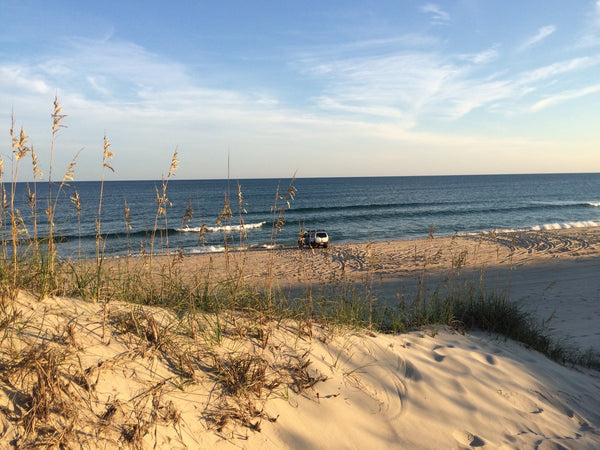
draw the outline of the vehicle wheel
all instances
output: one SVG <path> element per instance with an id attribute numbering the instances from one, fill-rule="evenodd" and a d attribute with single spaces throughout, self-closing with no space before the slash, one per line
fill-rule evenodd
<path id="1" fill-rule="evenodd" d="M 328 246 L 328 244 L 324 244 L 323 247 L 324 248 L 326 249 Z"/>

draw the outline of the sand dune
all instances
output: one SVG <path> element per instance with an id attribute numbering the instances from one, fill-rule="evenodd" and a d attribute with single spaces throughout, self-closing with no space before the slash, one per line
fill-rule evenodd
<path id="1" fill-rule="evenodd" d="M 213 317 L 203 316 L 194 323 L 157 308 L 141 308 L 112 301 L 105 310 L 101 305 L 68 298 L 37 299 L 22 293 L 9 311 L 20 327 L 4 326 L 0 350 L 0 448 L 10 448 L 22 443 L 27 426 L 44 430 L 36 444 L 84 448 L 467 448 L 600 448 L 600 373 L 585 368 L 561 366 L 540 354 L 500 337 L 475 331 L 464 335 L 445 327 L 425 329 L 395 336 L 314 326 L 304 328 L 293 322 L 248 321 L 241 315 L 226 316 L 218 334 Z M 442 282 L 450 272 L 476 278 L 484 266 L 485 283 L 494 288 L 506 288 L 513 299 L 543 318 L 554 315 L 549 324 L 554 334 L 582 347 L 600 348 L 599 230 L 585 229 L 498 236 L 473 236 L 414 241 L 331 246 L 326 252 L 289 250 L 232 255 L 232 265 L 243 265 L 256 283 L 262 282 L 271 258 L 278 285 L 284 289 L 315 288 L 341 280 L 372 281 L 384 296 L 407 288 L 416 275 L 425 275 L 430 284 Z M 231 368 L 242 363 L 250 365 L 258 382 L 233 395 L 216 368 Z M 31 405 L 48 408 L 35 423 L 22 418 Z M 197 270 L 206 264 L 208 256 L 185 258 L 186 270 Z M 214 270 L 224 270 L 224 255 L 211 256 Z M 53 374 L 45 385 L 43 373 Z"/>

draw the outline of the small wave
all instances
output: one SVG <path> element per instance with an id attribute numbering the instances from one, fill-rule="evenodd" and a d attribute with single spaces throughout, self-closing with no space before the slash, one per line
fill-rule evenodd
<path id="1" fill-rule="evenodd" d="M 384 202 L 382 203 L 362 203 L 342 205 L 313 206 L 309 207 L 295 207 L 291 209 L 294 213 L 317 213 L 323 211 L 329 211 L 334 208 L 338 211 L 348 210 L 367 211 L 383 209 L 414 208 L 425 207 L 460 204 L 460 202 L 447 202 L 443 203 L 421 202 Z"/>
<path id="2" fill-rule="evenodd" d="M 600 222 L 592 221 L 576 221 L 578 222 L 556 223 L 552 223 L 534 226 L 529 229 L 533 231 L 550 230 L 565 229 L 576 228 L 595 227 L 600 226 Z"/>
<path id="3" fill-rule="evenodd" d="M 519 204 L 492 206 L 480 204 L 476 204 L 457 207 L 450 204 L 446 204 L 442 206 L 430 205 L 417 210 L 375 209 L 366 212 L 359 210 L 352 210 L 348 208 L 330 208 L 336 213 L 330 217 L 330 223 L 343 223 L 351 220 L 355 222 L 378 220 L 386 220 L 391 218 L 400 217 L 404 220 L 414 218 L 420 219 L 424 217 L 432 217 L 431 221 L 435 222 L 437 218 L 457 217 L 457 220 L 463 220 L 467 217 L 480 215 L 513 213 L 517 214 L 539 210 L 545 210 L 549 208 L 563 208 L 586 205 L 584 202 L 571 203 L 559 202 L 537 202 L 529 204 Z"/>
<path id="4" fill-rule="evenodd" d="M 534 205 L 538 205 L 552 207 L 566 207 L 581 206 L 596 207 L 600 207 L 600 201 L 565 201 L 558 200 L 554 201 L 535 201 L 531 203 Z"/>
<path id="5" fill-rule="evenodd" d="M 266 221 L 262 221 L 264 222 L 239 225 L 215 226 L 210 226 L 204 227 L 205 231 L 210 232 L 224 232 L 248 230 L 262 228 L 266 223 Z M 182 228 L 177 228 L 176 231 L 181 232 L 195 232 L 197 233 L 202 231 L 203 227 L 186 227 Z"/>
<path id="6" fill-rule="evenodd" d="M 512 233 L 526 231 L 544 231 L 576 228 L 599 227 L 600 223 L 599 221 L 575 221 L 577 222 L 555 223 L 551 223 L 522 228 L 513 228 L 497 229 L 490 231 L 483 231 L 482 234 L 503 233 Z M 466 235 L 478 235 L 480 232 L 471 232 Z"/>
<path id="7" fill-rule="evenodd" d="M 223 246 L 208 246 L 204 247 L 187 250 L 187 253 L 192 254 L 198 254 L 217 253 L 221 253 L 225 251 L 225 247 Z"/>

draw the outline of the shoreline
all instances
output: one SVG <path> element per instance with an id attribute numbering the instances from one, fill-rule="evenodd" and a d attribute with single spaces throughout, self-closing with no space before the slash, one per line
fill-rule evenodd
<path id="1" fill-rule="evenodd" d="M 452 269 L 507 267 L 513 269 L 519 267 L 559 261 L 567 261 L 600 257 L 600 227 L 587 227 L 555 230 L 524 231 L 445 236 L 436 236 L 432 239 L 425 238 L 346 243 L 331 243 L 327 249 L 299 249 L 294 246 L 273 249 L 257 248 L 211 253 L 183 253 L 183 267 L 188 270 L 201 269 L 209 259 L 217 273 L 223 272 L 225 260 L 248 263 L 245 268 L 249 269 L 257 280 L 267 275 L 266 266 L 271 264 L 273 275 L 284 284 L 296 283 L 299 279 L 298 272 L 290 269 L 291 262 L 296 262 L 310 266 L 311 272 L 305 274 L 313 281 L 317 281 L 325 275 L 337 274 L 355 278 L 369 272 L 380 278 L 400 277 L 423 272 L 430 273 Z M 156 260 L 166 259 L 167 255 L 157 255 Z"/>

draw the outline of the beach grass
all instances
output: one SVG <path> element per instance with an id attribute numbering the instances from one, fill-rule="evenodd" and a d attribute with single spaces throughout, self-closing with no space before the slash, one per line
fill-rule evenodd
<path id="1" fill-rule="evenodd" d="M 268 260 L 266 276 L 259 282 L 247 282 L 247 255 L 244 246 L 244 200 L 240 185 L 237 190 L 237 223 L 240 233 L 224 233 L 226 267 L 219 272 L 209 263 L 191 274 L 184 269 L 182 252 L 171 248 L 166 233 L 169 207 L 168 182 L 176 174 L 179 154 L 175 150 L 168 173 L 156 190 L 156 216 L 148 248 L 140 256 L 115 259 L 107 257 L 102 230 L 102 194 L 105 170 L 111 170 L 112 151 L 108 139 L 104 138 L 101 189 L 96 221 L 96 254 L 94 259 L 58 259 L 53 220 L 60 190 L 75 178 L 76 157 L 60 180 L 58 191 L 53 190 L 52 167 L 55 139 L 65 117 L 57 98 L 54 104 L 48 175 L 49 194 L 47 206 L 36 203 L 36 191 L 41 180 L 40 157 L 33 149 L 23 128 L 18 134 L 11 125 L 11 169 L 8 181 L 2 171 L 0 282 L 0 373 L 14 388 L 14 408 L 5 412 L 19 427 L 18 445 L 60 446 L 78 434 L 77 398 L 92 398 L 94 382 L 99 372 L 108 364 L 124 364 L 122 354 L 100 365 L 75 364 L 78 345 L 76 322 L 56 324 L 49 319 L 32 321 L 17 308 L 17 298 L 23 291 L 40 299 L 57 296 L 76 297 L 102 307 L 102 340 L 106 345 L 113 339 L 128 343 L 132 358 L 151 353 L 167 361 L 176 375 L 171 384 L 182 388 L 198 381 L 200 371 L 208 373 L 219 394 L 203 414 L 212 429 L 228 438 L 240 427 L 259 432 L 261 421 L 276 421 L 262 408 L 266 399 L 286 396 L 286 391 L 302 392 L 327 378 L 311 370 L 308 355 L 291 345 L 287 353 L 266 352 L 276 327 L 291 327 L 299 340 L 311 337 L 316 326 L 338 334 L 347 329 L 393 333 L 447 325 L 458 332 L 479 329 L 517 340 L 561 363 L 584 364 L 600 370 L 600 359 L 592 352 L 580 352 L 551 339 L 543 324 L 510 301 L 508 292 L 489 292 L 480 280 L 460 276 L 469 254 L 455 254 L 445 290 L 427 284 L 425 277 L 419 280 L 417 291 L 390 299 L 382 298 L 377 289 L 377 256 L 367 244 L 368 269 L 361 281 L 336 276 L 294 292 L 279 288 L 274 270 L 277 234 L 285 224 L 285 214 L 296 194 L 293 178 L 288 187 L 274 192 L 272 243 L 264 255 Z M 108 401 L 93 404 L 102 411 L 92 420 L 100 429 L 114 428 L 121 442 L 135 446 L 158 422 L 178 426 L 179 414 L 174 405 L 162 403 L 161 394 L 168 387 L 166 383 L 153 385 L 128 404 Z M 32 160 L 34 187 L 28 194 L 33 220 L 30 230 L 15 207 L 15 189 L 26 157 Z M 228 192 L 216 223 L 226 226 L 235 220 Z M 300 249 L 298 273 L 307 272 L 309 264 Z M 48 234 L 40 237 L 37 223 L 46 219 Z M 76 192 L 72 198 L 76 214 L 82 209 Z M 46 335 L 46 343 L 31 343 L 34 336 Z M 125 202 L 125 228 L 132 213 Z M 181 222 L 191 219 L 192 210 L 189 206 Z M 435 228 L 432 224 L 428 234 L 433 240 Z"/>

